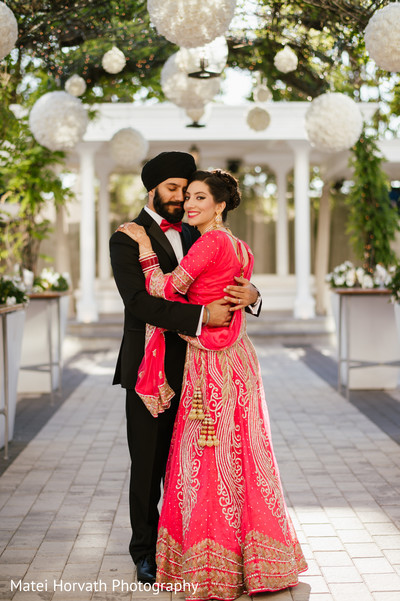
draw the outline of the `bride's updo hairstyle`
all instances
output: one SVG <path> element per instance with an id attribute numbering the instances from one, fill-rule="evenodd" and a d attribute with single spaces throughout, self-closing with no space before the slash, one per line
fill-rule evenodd
<path id="1" fill-rule="evenodd" d="M 194 181 L 202 181 L 206 183 L 209 188 L 215 202 L 218 204 L 225 202 L 226 206 L 222 213 L 222 218 L 225 222 L 228 211 L 232 210 L 239 206 L 241 199 L 238 180 L 229 173 L 224 171 L 218 170 L 209 171 L 197 170 L 189 177 L 188 184 L 192 183 Z"/>

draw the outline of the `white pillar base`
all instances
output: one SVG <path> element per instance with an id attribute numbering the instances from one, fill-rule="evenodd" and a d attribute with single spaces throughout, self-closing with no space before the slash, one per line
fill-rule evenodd
<path id="1" fill-rule="evenodd" d="M 77 300 L 76 307 L 76 313 L 77 321 L 81 323 L 90 323 L 97 322 L 99 318 L 98 313 L 97 306 L 97 302 L 93 303 L 82 300 Z"/>
<path id="2" fill-rule="evenodd" d="M 294 303 L 294 317 L 300 319 L 310 319 L 315 317 L 315 302 L 314 298 L 308 295 L 303 296 L 297 296 Z"/>

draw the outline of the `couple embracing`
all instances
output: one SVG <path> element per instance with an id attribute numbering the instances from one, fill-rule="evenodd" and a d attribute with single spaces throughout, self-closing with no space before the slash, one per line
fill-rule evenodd
<path id="1" fill-rule="evenodd" d="M 176 583 L 190 585 L 190 599 L 234 599 L 243 594 L 280 590 L 298 584 L 298 576 L 307 566 L 285 504 L 278 469 L 272 447 L 268 416 L 259 366 L 255 351 L 246 333 L 245 310 L 258 314 L 261 303 L 258 292 L 249 282 L 253 266 L 253 255 L 247 244 L 235 237 L 226 225 L 226 215 L 240 204 L 238 181 L 228 173 L 220 171 L 197 171 L 192 155 L 179 152 L 165 152 L 146 163 L 142 171 L 142 180 L 148 192 L 148 204 L 134 221 L 120 226 L 110 241 L 111 260 L 115 279 L 125 306 L 124 334 L 114 380 L 125 388 L 128 441 L 131 458 L 130 511 L 132 534 L 130 549 L 140 582 L 156 582 L 161 586 Z M 162 480 L 165 487 L 160 517 L 157 508 Z M 180 223 L 185 210 L 188 223 Z"/>

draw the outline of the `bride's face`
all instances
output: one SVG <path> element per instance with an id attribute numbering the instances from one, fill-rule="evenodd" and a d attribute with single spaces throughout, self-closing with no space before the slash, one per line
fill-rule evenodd
<path id="1" fill-rule="evenodd" d="M 184 208 L 187 214 L 189 224 L 198 228 L 201 233 L 214 223 L 214 219 L 217 212 L 221 213 L 225 206 L 225 203 L 216 203 L 207 184 L 201 181 L 194 181 L 188 185 L 185 195 L 184 204 Z"/>

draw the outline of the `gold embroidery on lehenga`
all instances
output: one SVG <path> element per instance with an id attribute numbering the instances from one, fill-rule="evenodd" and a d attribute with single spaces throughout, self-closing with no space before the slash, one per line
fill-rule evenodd
<path id="1" fill-rule="evenodd" d="M 286 545 L 254 530 L 247 534 L 243 543 L 243 556 L 208 538 L 184 551 L 181 546 L 169 534 L 166 528 L 160 528 L 157 546 L 157 583 L 162 584 L 172 583 L 177 580 L 192 584 L 198 584 L 196 594 L 190 595 L 190 599 L 208 599 L 212 596 L 227 599 L 232 599 L 244 593 L 252 594 L 263 591 L 274 591 L 296 585 L 298 581 L 298 574 L 308 568 L 297 541 L 295 545 Z M 193 594 L 195 587 L 190 587 Z"/>
<path id="2" fill-rule="evenodd" d="M 200 434 L 200 421 L 187 419 L 191 409 L 192 398 L 195 389 L 200 381 L 202 395 L 205 395 L 205 381 L 200 380 L 200 375 L 205 372 L 205 353 L 188 345 L 185 365 L 184 380 L 184 388 L 181 401 L 185 412 L 185 416 L 181 442 L 180 447 L 179 466 L 180 468 L 176 491 L 179 501 L 179 506 L 182 513 L 183 533 L 186 533 L 192 512 L 197 502 L 197 494 L 200 487 L 198 476 L 201 466 L 201 458 L 205 449 L 198 446 L 197 442 Z"/>
<path id="3" fill-rule="evenodd" d="M 216 373 L 220 373 L 222 377 L 221 400 L 217 426 L 217 436 L 220 441 L 220 445 L 215 453 L 215 458 L 218 475 L 218 487 L 219 503 L 226 520 L 234 530 L 240 544 L 240 528 L 242 509 L 244 501 L 244 487 L 241 456 L 241 435 L 236 431 L 235 416 L 237 393 L 235 388 L 230 360 L 230 352 L 218 351 L 215 355 L 216 363 L 209 370 L 212 379 L 216 381 Z"/>

